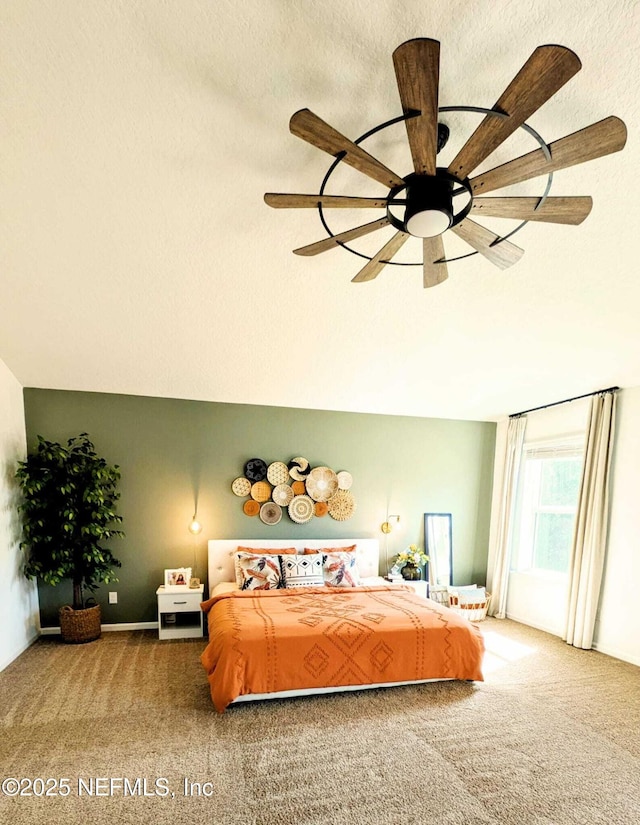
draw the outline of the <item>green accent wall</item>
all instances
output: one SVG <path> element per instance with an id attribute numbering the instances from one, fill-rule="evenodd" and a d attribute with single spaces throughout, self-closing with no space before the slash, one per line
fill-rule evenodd
<path id="1" fill-rule="evenodd" d="M 423 519 L 424 512 L 452 512 L 455 583 L 485 582 L 496 424 L 489 423 L 178 400 L 172 399 L 26 388 L 24 394 L 28 446 L 33 449 L 38 434 L 59 442 L 86 431 L 102 456 L 122 469 L 120 506 L 126 538 L 112 543 L 114 553 L 122 562 L 118 583 L 102 587 L 97 594 L 105 623 L 155 621 L 157 586 L 162 583 L 164 567 L 192 566 L 194 575 L 206 580 L 208 538 L 380 538 L 383 568 L 386 540 L 389 558 L 412 542 L 424 546 Z M 231 484 L 251 457 L 287 461 L 296 456 L 305 456 L 313 466 L 325 465 L 352 473 L 356 512 L 350 520 L 339 523 L 328 516 L 297 526 L 285 513 L 279 525 L 269 526 L 242 513 L 243 500 L 231 493 Z M 71 587 L 65 583 L 57 587 L 39 585 L 42 627 L 58 625 L 57 609 L 71 600 Z M 388 513 L 401 515 L 400 530 L 386 538 L 379 528 Z M 203 532 L 196 538 L 187 532 L 196 504 Z M 118 605 L 108 605 L 107 590 L 118 591 Z"/>

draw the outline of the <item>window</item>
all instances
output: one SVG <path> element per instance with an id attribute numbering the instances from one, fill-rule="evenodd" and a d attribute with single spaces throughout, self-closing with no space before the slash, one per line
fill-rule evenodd
<path id="1" fill-rule="evenodd" d="M 573 438 L 554 443 L 534 444 L 525 445 L 522 458 L 518 487 L 512 544 L 512 568 L 519 571 L 548 572 L 566 574 L 568 570 L 582 470 L 584 446 L 582 438 Z"/>

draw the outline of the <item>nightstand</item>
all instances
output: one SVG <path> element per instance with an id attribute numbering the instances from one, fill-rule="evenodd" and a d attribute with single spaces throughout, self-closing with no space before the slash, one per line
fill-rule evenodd
<path id="1" fill-rule="evenodd" d="M 426 599 L 428 596 L 428 582 L 424 580 L 403 580 L 402 584 L 408 585 L 414 589 L 416 593 Z"/>
<path id="2" fill-rule="evenodd" d="M 197 588 L 175 588 L 161 586 L 156 590 L 158 610 L 158 636 L 160 640 L 172 639 L 199 638 L 203 637 L 203 613 L 199 605 L 203 600 L 204 585 L 202 584 Z"/>

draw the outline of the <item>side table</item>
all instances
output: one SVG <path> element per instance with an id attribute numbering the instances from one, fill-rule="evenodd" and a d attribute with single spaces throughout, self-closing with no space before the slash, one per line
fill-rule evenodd
<path id="1" fill-rule="evenodd" d="M 159 586 L 156 592 L 158 607 L 158 638 L 162 640 L 171 639 L 196 638 L 203 637 L 203 613 L 199 605 L 203 601 L 204 583 L 197 588 Z"/>

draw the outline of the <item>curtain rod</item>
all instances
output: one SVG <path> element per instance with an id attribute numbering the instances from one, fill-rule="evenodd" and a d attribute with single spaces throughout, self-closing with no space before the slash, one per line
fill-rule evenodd
<path id="1" fill-rule="evenodd" d="M 554 402 L 509 415 L 509 418 L 514 418 L 536 411 L 582 399 L 603 393 L 613 392 L 618 391 L 621 387 L 616 386 L 605 389 L 603 389 L 582 395 L 560 401 Z"/>

